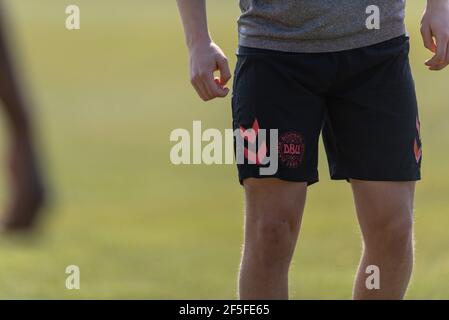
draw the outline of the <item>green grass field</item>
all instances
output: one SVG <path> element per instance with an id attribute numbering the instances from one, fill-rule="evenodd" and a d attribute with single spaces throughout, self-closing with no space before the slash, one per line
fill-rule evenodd
<path id="1" fill-rule="evenodd" d="M 193 120 L 202 120 L 204 126 L 224 129 L 230 126 L 230 98 L 203 104 L 195 95 L 188 81 L 186 50 L 174 1 L 148 0 L 78 0 L 81 10 L 81 31 L 65 30 L 65 8 L 69 1 L 41 0 L 7 0 L 6 4 L 14 27 L 16 56 L 34 102 L 45 159 L 45 167 L 51 183 L 52 200 L 43 228 L 32 238 L 0 237 L 0 298 L 159 298 L 235 298 L 235 285 L 242 239 L 243 201 L 234 166 L 173 166 L 169 160 L 169 133 L 176 128 L 191 128 Z M 412 40 L 411 60 L 419 96 L 424 149 L 423 180 L 418 185 L 416 207 L 416 266 L 408 297 L 412 299 L 430 299 L 449 298 L 449 86 L 449 70 L 435 74 L 426 70 L 422 62 L 429 56 L 422 47 L 418 29 L 422 4 L 412 0 L 408 8 L 408 25 Z M 352 281 L 360 252 L 360 238 L 348 183 L 329 181 L 324 154 L 321 151 L 321 182 L 310 189 L 301 236 L 291 271 L 291 292 L 294 299 L 350 299 Z M 235 64 L 237 6 L 236 1 L 208 1 L 211 33 Z M 81 290 L 71 291 L 65 289 L 65 267 L 71 263 L 81 267 Z M 0 202 L 4 202 L 6 196 L 5 173 L 1 171 Z M 6 141 L 2 130 L 2 147 Z"/>

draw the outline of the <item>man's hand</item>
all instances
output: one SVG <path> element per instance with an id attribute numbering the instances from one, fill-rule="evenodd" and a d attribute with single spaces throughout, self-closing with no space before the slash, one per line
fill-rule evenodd
<path id="1" fill-rule="evenodd" d="M 227 59 L 223 52 L 211 39 L 208 31 L 205 0 L 177 0 L 178 5 L 184 28 L 187 46 L 189 50 L 190 58 L 190 76 L 191 82 L 200 97 L 205 101 L 220 97 L 225 97 L 229 93 L 229 89 L 225 87 L 227 82 L 231 79 L 231 75 Z M 214 76 L 215 71 L 219 71 L 221 76 L 217 77 Z"/>
<path id="2" fill-rule="evenodd" d="M 205 44 L 193 47 L 190 51 L 190 76 L 191 82 L 198 94 L 205 102 L 218 97 L 225 97 L 229 92 L 229 88 L 225 87 L 231 76 L 228 61 L 222 50 L 213 42 L 209 42 Z M 220 77 L 214 77 L 214 71 L 220 71 Z"/>
<path id="3" fill-rule="evenodd" d="M 428 4 L 421 22 L 421 32 L 425 47 L 435 54 L 433 57 L 425 62 L 430 70 L 441 70 L 449 65 L 449 0 L 428 0 Z"/>

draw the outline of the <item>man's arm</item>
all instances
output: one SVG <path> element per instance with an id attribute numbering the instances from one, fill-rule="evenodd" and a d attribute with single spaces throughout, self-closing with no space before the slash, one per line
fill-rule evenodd
<path id="1" fill-rule="evenodd" d="M 23 97 L 14 76 L 11 60 L 8 54 L 6 36 L 2 23 L 4 21 L 0 6 L 0 107 L 4 108 L 10 135 L 9 165 L 11 197 L 6 213 L 1 216 L 1 222 L 0 227 L 7 230 L 23 229 L 32 226 L 36 216 L 43 202 L 44 194 L 44 190 L 34 150 L 34 146 L 31 132 L 29 115 L 26 108 Z"/>
<path id="2" fill-rule="evenodd" d="M 425 63 L 429 68 L 431 70 L 441 70 L 449 65 L 449 0 L 427 0 L 427 7 L 424 13 L 421 24 L 421 31 L 425 47 L 434 53 L 434 56 Z"/>
<path id="3" fill-rule="evenodd" d="M 205 101 L 213 99 L 217 97 L 223 97 L 227 96 L 229 89 L 225 87 L 231 76 L 227 59 L 223 52 L 212 40 L 209 34 L 207 22 L 206 7 L 205 0 L 177 0 L 180 13 L 184 28 L 187 46 L 189 51 L 190 61 L 190 76 L 191 82 L 200 97 Z M 214 79 L 214 71 L 220 71 L 220 77 Z"/>

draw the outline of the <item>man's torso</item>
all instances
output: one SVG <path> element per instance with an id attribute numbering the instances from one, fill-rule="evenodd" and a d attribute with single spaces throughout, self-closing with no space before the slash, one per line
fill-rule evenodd
<path id="1" fill-rule="evenodd" d="M 346 0 L 342 1 L 328 0 L 240 0 L 240 6 L 242 13 L 239 19 L 239 44 L 243 46 L 291 52 L 326 52 L 339 51 L 367 46 L 394 38 L 406 33 L 404 24 L 405 6 L 405 0 Z M 380 24 L 379 29 L 368 29 L 366 20 L 376 13 L 366 9 L 373 5 L 379 8 L 379 18 Z"/>

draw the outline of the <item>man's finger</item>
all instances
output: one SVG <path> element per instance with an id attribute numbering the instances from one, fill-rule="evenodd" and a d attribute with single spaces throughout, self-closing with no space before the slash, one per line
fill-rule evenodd
<path id="1" fill-rule="evenodd" d="M 220 72 L 220 84 L 224 87 L 231 78 L 231 74 L 228 61 L 225 57 L 220 57 L 217 61 L 217 65 Z"/>
<path id="2" fill-rule="evenodd" d="M 446 63 L 441 63 L 434 66 L 431 66 L 429 69 L 432 71 L 437 71 L 441 70 L 445 68 L 449 65 L 449 63 L 445 62 Z"/>
<path id="3" fill-rule="evenodd" d="M 207 74 L 203 74 L 202 79 L 203 84 L 207 92 L 210 97 L 210 99 L 217 97 L 216 90 L 216 85 L 214 81 L 214 79 L 213 72 L 208 72 Z"/>
<path id="4" fill-rule="evenodd" d="M 224 88 L 218 83 L 216 81 L 213 76 L 213 74 L 210 74 L 205 80 L 203 79 L 208 91 L 211 96 L 211 99 L 218 97 L 225 97 L 227 94 L 227 90 Z"/>
<path id="5" fill-rule="evenodd" d="M 229 88 L 225 87 L 221 84 L 221 80 L 218 77 L 214 79 L 214 80 L 218 88 L 218 97 L 226 97 L 229 92 Z"/>
<path id="6" fill-rule="evenodd" d="M 444 63 L 446 60 L 447 48 L 449 39 L 445 37 L 437 37 L 437 45 L 436 58 L 440 63 Z"/>
<path id="7" fill-rule="evenodd" d="M 423 25 L 421 28 L 421 33 L 424 44 L 425 47 L 429 50 L 434 53 L 436 52 L 437 47 L 434 40 L 432 36 L 432 33 L 430 27 L 427 25 Z"/>
<path id="8" fill-rule="evenodd" d="M 210 91 L 204 82 L 205 81 L 200 80 L 198 84 L 199 87 L 202 93 L 202 98 L 204 101 L 208 101 L 212 99 L 213 99 L 213 95 L 210 92 Z"/>
<path id="9" fill-rule="evenodd" d="M 198 95 L 202 100 L 206 101 L 207 99 L 206 95 L 202 87 L 197 84 L 194 84 L 193 86 L 196 91 Z"/>
<path id="10" fill-rule="evenodd" d="M 446 62 L 449 63 L 449 41 L 447 46 L 446 53 Z"/>
<path id="11" fill-rule="evenodd" d="M 195 76 L 191 81 L 191 83 L 194 88 L 202 100 L 205 101 L 210 100 L 208 96 L 207 90 L 205 88 L 199 76 Z"/>
<path id="12" fill-rule="evenodd" d="M 426 65 L 433 68 L 437 68 L 444 64 L 446 61 L 447 50 L 448 44 L 448 39 L 440 37 L 438 37 L 437 40 L 437 48 L 436 53 L 430 60 L 426 61 Z M 437 70 L 441 70 L 439 69 L 434 69 Z"/>

